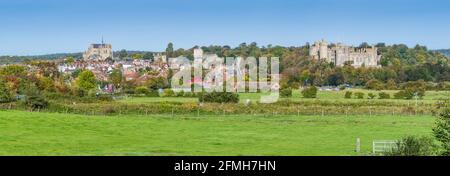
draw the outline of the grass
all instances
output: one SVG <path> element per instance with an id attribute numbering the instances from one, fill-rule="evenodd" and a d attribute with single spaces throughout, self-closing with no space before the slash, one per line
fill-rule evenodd
<path id="1" fill-rule="evenodd" d="M 370 101 L 379 102 L 391 102 L 401 104 L 414 104 L 416 100 L 409 100 L 387 99 L 379 99 L 377 98 L 372 100 L 367 99 L 367 93 L 373 93 L 378 97 L 378 93 L 382 91 L 374 91 L 362 89 L 348 89 L 350 90 L 338 91 L 319 91 L 317 99 L 309 99 L 303 98 L 299 90 L 293 90 L 293 97 L 287 99 L 294 101 L 303 101 L 307 102 L 312 101 L 336 101 L 344 103 L 355 103 L 362 102 L 362 103 Z M 120 100 L 118 102 L 139 104 L 142 103 L 168 102 L 178 102 L 182 103 L 189 102 L 198 102 L 198 98 L 172 97 L 130 97 Z M 438 99 L 442 98 L 446 98 L 450 97 L 450 91 L 427 91 L 425 97 L 421 100 L 419 100 L 420 103 L 429 104 L 435 103 Z M 240 93 L 240 101 L 244 102 L 249 99 L 255 102 L 260 100 L 260 97 L 266 94 L 256 93 Z M 357 99 L 354 97 L 351 99 L 345 99 L 344 96 L 346 91 L 359 92 L 365 93 L 365 99 Z M 389 93 L 392 99 L 396 91 L 385 90 L 381 92 Z"/>
<path id="2" fill-rule="evenodd" d="M 330 155 L 345 156 L 360 155 L 371 152 L 371 141 L 376 140 L 395 140 L 407 135 L 431 135 L 431 129 L 434 123 L 434 118 L 430 116 L 374 116 L 370 117 L 366 116 L 330 116 L 324 117 L 304 116 L 300 117 L 290 116 L 264 117 L 242 116 L 229 116 L 225 117 L 203 116 L 199 118 L 188 116 L 178 116 L 174 118 L 159 116 L 150 117 L 128 116 L 115 117 L 72 115 L 52 113 L 34 113 L 18 111 L 0 111 L 0 155 L 164 155 L 229 155 L 233 156 L 244 155 Z M 354 151 L 356 138 L 361 138 L 362 144 L 362 154 Z"/>

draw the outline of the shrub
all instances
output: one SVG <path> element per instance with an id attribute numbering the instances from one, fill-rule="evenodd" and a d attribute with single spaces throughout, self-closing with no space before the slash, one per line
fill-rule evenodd
<path id="1" fill-rule="evenodd" d="M 391 99 L 390 94 L 384 92 L 380 92 L 379 95 L 379 99 L 390 99 L 390 97 Z"/>
<path id="2" fill-rule="evenodd" d="M 161 96 L 166 97 L 171 97 L 175 96 L 175 94 L 173 90 L 171 89 L 164 89 L 163 95 Z"/>
<path id="3" fill-rule="evenodd" d="M 420 98 L 423 98 L 421 97 L 425 96 L 426 90 L 427 87 L 425 82 L 423 81 L 415 81 L 413 82 L 409 82 L 405 83 L 403 87 L 406 94 L 406 96 L 404 96 L 408 99 L 412 99 L 413 98 L 415 94 Z"/>
<path id="4" fill-rule="evenodd" d="M 140 87 L 136 87 L 134 91 L 135 94 L 142 95 L 146 95 L 150 93 L 149 89 L 146 87 L 142 86 Z"/>
<path id="5" fill-rule="evenodd" d="M 185 92 L 184 95 L 184 97 L 196 97 L 194 96 L 196 95 L 191 92 Z"/>
<path id="6" fill-rule="evenodd" d="M 435 127 L 433 129 L 433 133 L 436 139 L 440 142 L 443 149 L 442 154 L 440 155 L 446 156 L 450 156 L 450 99 L 438 102 L 438 119 L 437 119 Z"/>
<path id="7" fill-rule="evenodd" d="M 301 92 L 304 98 L 315 98 L 317 97 L 317 93 L 318 89 L 314 86 L 312 86 L 307 88 L 306 88 Z"/>
<path id="8" fill-rule="evenodd" d="M 181 91 L 176 93 L 176 96 L 179 97 L 183 97 L 185 93 L 182 89 Z"/>
<path id="9" fill-rule="evenodd" d="M 377 96 L 376 95 L 372 93 L 368 93 L 368 97 L 369 99 L 373 99 Z"/>
<path id="10" fill-rule="evenodd" d="M 345 93 L 345 98 L 347 99 L 351 99 L 352 97 L 353 92 L 348 91 L 346 92 Z"/>
<path id="11" fill-rule="evenodd" d="M 103 101 L 113 101 L 113 99 L 112 95 L 108 94 L 98 94 L 97 97 L 98 100 Z"/>
<path id="12" fill-rule="evenodd" d="M 404 92 L 406 91 L 399 91 L 395 93 L 394 96 L 395 99 L 404 99 L 406 93 Z"/>
<path id="13" fill-rule="evenodd" d="M 356 92 L 355 95 L 358 99 L 364 99 L 364 96 L 365 94 L 361 92 Z"/>
<path id="14" fill-rule="evenodd" d="M 366 88 L 372 90 L 382 90 L 384 87 L 383 83 L 380 81 L 376 79 L 373 79 L 369 81 L 366 84 Z"/>
<path id="15" fill-rule="evenodd" d="M 225 92 L 212 92 L 210 93 L 204 93 L 199 97 L 199 101 L 201 102 L 220 103 L 238 103 L 239 101 L 239 95 L 235 93 Z"/>
<path id="16" fill-rule="evenodd" d="M 12 96 L 6 84 L 3 80 L 0 79 L 0 103 L 4 103 L 9 102 L 13 100 Z"/>
<path id="17" fill-rule="evenodd" d="M 135 94 L 135 90 L 130 88 L 124 88 L 123 92 L 126 94 L 130 95 Z"/>
<path id="18" fill-rule="evenodd" d="M 156 90 L 150 90 L 148 94 L 145 95 L 148 97 L 159 97 L 159 92 Z"/>
<path id="19" fill-rule="evenodd" d="M 431 156 L 436 155 L 436 146 L 433 142 L 433 139 L 425 137 L 420 137 L 408 136 L 396 142 L 395 146 L 390 150 L 392 151 L 388 151 L 383 155 L 390 156 Z"/>
<path id="20" fill-rule="evenodd" d="M 292 97 L 292 89 L 290 88 L 285 88 L 280 91 L 280 96 L 284 98 L 291 97 Z"/>
<path id="21" fill-rule="evenodd" d="M 391 79 L 386 83 L 386 89 L 389 90 L 397 90 L 397 82 L 396 84 L 395 80 Z"/>
<path id="22" fill-rule="evenodd" d="M 25 104 L 30 108 L 33 110 L 38 109 L 45 109 L 48 105 L 49 104 L 48 102 L 37 88 L 35 85 L 31 85 L 31 86 L 27 88 L 25 95 Z"/>
<path id="23" fill-rule="evenodd" d="M 112 106 L 108 106 L 104 108 L 103 111 L 104 114 L 112 114 L 116 113 L 116 111 L 114 107 Z"/>

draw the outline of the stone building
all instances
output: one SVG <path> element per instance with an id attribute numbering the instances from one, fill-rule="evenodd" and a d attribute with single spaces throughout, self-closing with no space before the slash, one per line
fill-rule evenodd
<path id="1" fill-rule="evenodd" d="M 112 46 L 111 44 L 104 44 L 102 41 L 102 44 L 91 44 L 87 51 L 83 54 L 83 59 L 86 60 L 96 60 L 103 61 L 109 58 L 112 59 L 113 59 L 113 55 Z"/>
<path id="2" fill-rule="evenodd" d="M 313 44 L 310 48 L 309 54 L 312 59 L 325 60 L 328 62 L 333 63 L 337 66 L 343 66 L 348 63 L 355 67 L 360 67 L 364 66 L 367 67 L 381 67 L 380 63 L 381 55 L 378 55 L 377 48 L 373 46 L 369 48 L 356 48 L 339 43 L 330 45 L 325 41 L 323 39 L 322 41 L 318 41 Z"/>

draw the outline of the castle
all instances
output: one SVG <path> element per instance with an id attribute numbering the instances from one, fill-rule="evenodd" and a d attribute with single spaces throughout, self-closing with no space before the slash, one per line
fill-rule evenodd
<path id="1" fill-rule="evenodd" d="M 96 60 L 103 61 L 109 58 L 112 59 L 113 59 L 113 55 L 112 46 L 111 44 L 104 44 L 102 39 L 102 43 L 100 44 L 91 44 L 91 45 L 88 49 L 83 55 L 83 59 L 86 60 Z"/>
<path id="2" fill-rule="evenodd" d="M 363 67 L 361 66 L 370 67 L 381 67 L 380 63 L 381 55 L 378 55 L 378 49 L 373 46 L 369 48 L 356 48 L 339 43 L 335 44 L 329 46 L 326 41 L 322 40 L 323 41 L 318 41 L 313 44 L 310 48 L 309 54 L 312 59 L 322 60 L 326 60 L 328 62 L 333 63 L 337 66 L 343 66 L 348 63 L 355 67 Z"/>

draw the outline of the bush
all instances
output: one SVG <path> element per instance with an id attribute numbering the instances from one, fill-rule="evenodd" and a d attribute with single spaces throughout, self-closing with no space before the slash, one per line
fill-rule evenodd
<path id="1" fill-rule="evenodd" d="M 384 88 L 384 84 L 380 81 L 376 79 L 373 79 L 369 81 L 366 84 L 366 88 L 370 90 L 382 90 Z"/>
<path id="2" fill-rule="evenodd" d="M 292 97 L 292 89 L 290 88 L 285 88 L 280 91 L 280 95 L 283 99 L 284 98 Z"/>
<path id="3" fill-rule="evenodd" d="M 403 85 L 403 88 L 406 94 L 405 98 L 408 99 L 412 99 L 416 94 L 419 98 L 423 98 L 421 97 L 425 96 L 426 90 L 427 87 L 425 82 L 423 81 L 416 81 L 414 82 L 408 82 Z"/>
<path id="4" fill-rule="evenodd" d="M 185 92 L 184 95 L 184 97 L 195 97 L 195 94 L 191 92 Z"/>
<path id="5" fill-rule="evenodd" d="M 348 91 L 346 92 L 345 93 L 345 98 L 347 99 L 351 99 L 352 97 L 353 92 Z"/>
<path id="6" fill-rule="evenodd" d="M 408 136 L 396 142 L 396 145 L 390 150 L 392 151 L 388 151 L 383 155 L 390 156 L 432 156 L 437 154 L 436 148 L 437 148 L 433 141 L 433 139 L 425 137 L 420 137 Z"/>
<path id="7" fill-rule="evenodd" d="M 220 103 L 238 103 L 239 101 L 239 95 L 235 93 L 225 92 L 213 92 L 209 93 L 202 93 L 200 97 L 199 96 L 199 101 L 201 102 Z"/>
<path id="8" fill-rule="evenodd" d="M 373 99 L 377 96 L 376 95 L 372 93 L 368 93 L 368 97 L 369 99 Z"/>
<path id="9" fill-rule="evenodd" d="M 35 85 L 31 85 L 31 86 L 27 88 L 25 95 L 25 104 L 30 108 L 33 110 L 38 109 L 45 109 L 49 104 L 48 102 L 41 93 Z"/>
<path id="10" fill-rule="evenodd" d="M 148 97 L 159 97 L 159 92 L 156 90 L 150 90 L 148 94 L 145 95 Z"/>
<path id="11" fill-rule="evenodd" d="M 301 92 L 304 98 L 315 98 L 317 97 L 317 93 L 318 89 L 314 86 L 312 86 L 307 88 L 306 88 Z"/>
<path id="12" fill-rule="evenodd" d="M 176 96 L 179 97 L 183 97 L 185 93 L 183 90 L 181 91 L 176 93 Z"/>
<path id="13" fill-rule="evenodd" d="M 384 92 L 380 92 L 379 95 L 379 99 L 390 99 L 390 97 L 391 99 L 390 94 Z"/>
<path id="14" fill-rule="evenodd" d="M 116 112 L 115 108 L 111 106 L 108 106 L 104 108 L 103 111 L 104 114 L 112 114 L 116 113 Z"/>
<path id="15" fill-rule="evenodd" d="M 98 100 L 103 101 L 113 101 L 113 99 L 112 95 L 108 94 L 98 94 L 97 97 Z"/>
<path id="16" fill-rule="evenodd" d="M 175 95 L 174 91 L 171 89 L 165 89 L 163 93 L 162 97 L 174 97 Z"/>
<path id="17" fill-rule="evenodd" d="M 414 92 L 411 90 L 403 90 L 401 91 L 400 91 L 394 94 L 394 98 L 397 99 L 413 99 L 414 97 Z"/>
<path id="18" fill-rule="evenodd" d="M 441 147 L 443 148 L 441 155 L 446 156 L 450 156 L 450 99 L 442 101 L 438 101 L 438 109 L 437 107 L 438 113 L 438 119 L 437 119 L 435 127 L 433 129 L 433 133 L 436 139 L 441 143 Z"/>
<path id="19" fill-rule="evenodd" d="M 355 95 L 358 99 L 364 99 L 364 96 L 365 94 L 361 92 L 356 92 Z"/>
<path id="20" fill-rule="evenodd" d="M 398 89 L 397 86 L 397 82 L 396 84 L 395 80 L 391 79 L 386 83 L 386 89 L 389 90 L 397 90 Z"/>
<path id="21" fill-rule="evenodd" d="M 128 88 L 124 88 L 123 91 L 125 94 L 131 95 L 135 94 L 135 89 Z"/>
<path id="22" fill-rule="evenodd" d="M 3 80 L 0 80 L 0 103 L 4 103 L 12 101 L 13 100 L 12 96 L 13 97 L 8 89 L 7 85 L 6 84 Z"/>
<path id="23" fill-rule="evenodd" d="M 150 93 L 149 89 L 146 87 L 142 86 L 140 87 L 136 87 L 134 91 L 135 94 L 142 95 L 146 95 Z"/>

